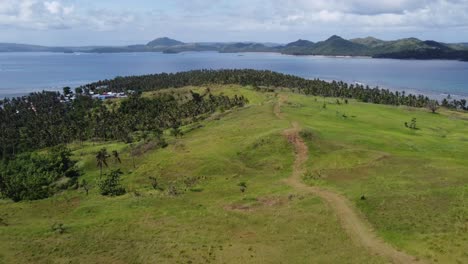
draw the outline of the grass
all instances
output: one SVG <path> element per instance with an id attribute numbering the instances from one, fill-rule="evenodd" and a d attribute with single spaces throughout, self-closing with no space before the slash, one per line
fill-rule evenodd
<path id="1" fill-rule="evenodd" d="M 235 87 L 254 103 L 249 107 L 235 110 L 224 115 L 221 119 L 204 122 L 202 127 L 190 132 L 180 139 L 169 138 L 170 145 L 166 149 L 152 150 L 136 159 L 137 169 L 133 168 L 128 146 L 120 143 L 90 143 L 72 145 L 76 158 L 80 159 L 79 166 L 87 173 L 82 177 L 89 181 L 93 187 L 88 197 L 81 191 L 69 191 L 41 201 L 14 203 L 3 201 L 0 216 L 10 225 L 0 228 L 0 260 L 10 264 L 18 261 L 44 263 L 187 263 L 303 262 L 311 260 L 316 262 L 352 260 L 355 264 L 367 260 L 376 263 L 382 262 L 378 258 L 370 256 L 343 233 L 333 213 L 318 198 L 311 196 L 297 196 L 280 181 L 289 175 L 293 158 L 292 148 L 281 135 L 281 131 L 290 125 L 287 121 L 277 120 L 273 113 L 272 95 L 261 94 Z M 122 165 L 111 163 L 112 168 L 121 167 L 125 173 L 124 184 L 130 192 L 126 195 L 114 198 L 103 197 L 98 194 L 95 183 L 99 171 L 95 164 L 94 155 L 101 147 L 106 147 L 108 151 L 121 150 Z M 149 176 L 156 176 L 164 187 L 175 185 L 184 194 L 173 197 L 162 191 L 151 190 Z M 197 178 L 196 191 L 186 190 L 182 181 L 188 177 Z M 63 223 L 66 231 L 62 234 L 52 231 L 51 226 L 55 223 Z M 241 181 L 247 183 L 247 191 L 242 195 L 238 185 Z M 217 90 L 216 92 L 232 93 L 230 89 Z M 334 252 L 337 246 L 341 248 L 340 252 Z"/>
<path id="2" fill-rule="evenodd" d="M 468 154 L 468 115 L 456 112 L 444 111 L 438 114 L 430 114 L 428 110 L 366 104 L 353 101 L 348 104 L 336 104 L 336 100 L 293 95 L 289 96 L 290 102 L 283 109 L 291 119 L 298 120 L 305 129 L 312 135 L 307 141 L 311 152 L 308 169 L 321 177 L 308 177 L 308 183 L 327 186 L 343 193 L 360 209 L 384 239 L 416 256 L 435 262 L 448 263 L 468 263 L 468 255 L 464 249 L 468 248 L 468 179 L 466 158 Z M 404 122 L 409 122 L 413 117 L 417 119 L 418 130 L 412 130 L 404 126 Z M 326 110 L 323 107 L 324 100 L 327 105 Z M 359 199 L 364 195 L 366 200 Z"/>
<path id="3" fill-rule="evenodd" d="M 366 104 L 350 100 L 349 104 L 336 104 L 336 99 L 308 97 L 287 92 L 288 101 L 282 108 L 285 119 L 277 119 L 273 113 L 275 93 L 258 93 L 248 87 L 230 86 L 209 86 L 213 93 L 245 95 L 251 103 L 247 107 L 226 112 L 184 129 L 185 135 L 181 138 L 166 137 L 170 145 L 163 149 L 151 149 L 135 158 L 136 168 L 134 168 L 129 145 L 117 142 L 88 142 L 70 145 L 84 173 L 83 177 L 93 186 L 88 197 L 82 190 L 69 190 L 46 200 L 15 203 L 0 199 L 0 217 L 6 225 L 0 224 L 0 263 L 199 263 L 385 263 L 379 257 L 371 255 L 349 238 L 328 206 L 312 195 L 300 195 L 281 181 L 290 175 L 294 156 L 293 149 L 281 134 L 293 120 L 299 122 L 310 150 L 307 183 L 337 190 L 350 199 L 386 241 L 418 257 L 436 263 L 467 263 L 468 259 L 464 249 L 468 248 L 467 225 L 467 198 L 468 114 L 445 111 L 431 115 L 427 110 Z M 117 150 L 121 153 L 122 165 L 109 160 L 110 168 L 120 168 L 124 171 L 123 182 L 128 191 L 126 195 L 112 198 L 99 196 L 96 184 L 99 173 L 95 160 L 95 153 L 104 146 L 108 151 Z M 152 190 L 150 177 L 157 177 L 164 190 Z M 410 130 L 403 125 L 416 117 L 419 130 Z M 168 186 L 174 186 L 181 194 L 173 197 L 167 193 Z M 59 222 L 65 227 L 63 235 L 51 228 Z M 203 92 L 206 87 L 188 87 L 183 89 Z M 242 194 L 238 185 L 246 182 L 247 190 Z M 155 96 L 149 92 L 143 96 Z M 367 200 L 359 199 L 363 194 Z"/>

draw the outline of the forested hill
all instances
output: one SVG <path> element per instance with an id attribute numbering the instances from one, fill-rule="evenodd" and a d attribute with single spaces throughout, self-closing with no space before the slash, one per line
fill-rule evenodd
<path id="1" fill-rule="evenodd" d="M 93 47 L 50 47 L 16 44 L 0 43 L 0 52 L 26 52 L 30 51 L 69 52 L 109 53 L 132 52 L 152 52 L 175 53 L 190 51 L 214 51 L 227 53 L 248 52 L 273 52 L 294 55 L 313 55 L 336 56 L 367 56 L 377 58 L 414 59 L 433 59 L 468 60 L 468 46 L 464 43 L 449 44 L 430 40 L 426 41 L 420 40 L 416 38 L 408 38 L 391 41 L 386 41 L 371 37 L 363 38 L 359 38 L 347 40 L 339 36 L 334 35 L 326 40 L 317 42 L 310 41 L 301 39 L 284 45 L 263 43 L 247 42 L 221 43 L 223 42 L 199 43 L 187 43 L 177 40 L 165 37 L 156 39 L 146 44 L 142 44 L 125 46 Z"/>

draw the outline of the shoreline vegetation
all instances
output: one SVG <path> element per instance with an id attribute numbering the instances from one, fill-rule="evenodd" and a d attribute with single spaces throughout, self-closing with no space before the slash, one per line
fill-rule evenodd
<path id="1" fill-rule="evenodd" d="M 265 52 L 279 53 L 287 55 L 317 55 L 339 57 L 360 57 L 402 59 L 429 60 L 438 59 L 468 61 L 468 45 L 460 43 L 444 43 L 431 40 L 422 41 L 416 38 L 408 38 L 391 41 L 385 41 L 371 37 L 363 38 L 357 38 L 348 40 L 335 35 L 326 40 L 317 42 L 299 39 L 297 41 L 285 44 L 279 44 L 247 42 L 234 42 L 230 43 L 212 42 L 186 43 L 165 37 L 156 39 L 146 44 L 141 44 L 125 46 L 97 46 L 75 47 L 51 47 L 32 45 L 9 43 L 0 43 L 0 52 L 37 52 L 44 51 L 49 52 L 72 53 L 115 53 L 138 52 L 160 52 L 170 54 L 192 51 L 194 52 L 209 51 L 216 51 L 222 53 Z"/>
<path id="2" fill-rule="evenodd" d="M 466 101 L 466 96 L 454 94 L 445 94 L 426 92 L 414 89 L 409 89 L 388 87 L 359 82 L 350 82 L 335 80 L 315 78 L 312 79 L 300 77 L 295 75 L 285 74 L 267 70 L 241 69 L 208 70 L 204 69 L 202 70 L 193 70 L 185 72 L 171 73 L 161 73 L 145 75 L 131 76 L 119 76 L 111 80 L 106 79 L 78 86 L 75 89 L 86 91 L 88 96 L 96 97 L 106 92 L 119 92 L 124 93 L 135 88 L 139 90 L 141 89 L 134 84 L 129 84 L 129 87 L 112 87 L 108 89 L 107 83 L 123 79 L 138 79 L 138 77 L 144 78 L 148 77 L 148 78 L 167 75 L 171 76 L 191 72 L 215 72 L 230 71 L 237 72 L 245 70 L 250 71 L 267 72 L 292 77 L 306 81 L 313 81 L 324 82 L 333 85 L 338 83 L 346 86 L 346 88 L 350 86 L 355 87 L 362 87 L 368 89 L 384 90 L 391 93 L 395 93 L 399 95 L 409 95 L 419 97 L 424 97 L 425 101 L 434 100 L 446 107 L 452 101 L 462 101 L 454 104 L 461 107 L 461 103 Z M 22 95 L 6 96 L 4 98 L 0 98 L 0 105 L 3 100 L 25 97 L 32 94 L 41 92 L 42 91 L 33 91 Z M 55 92 L 57 90 L 51 90 L 43 89 L 42 92 Z M 315 55 L 306 55 L 309 56 L 317 56 Z M 73 88 L 67 87 L 68 90 Z M 155 87 L 154 87 L 154 89 L 160 89 Z M 189 82 L 188 85 L 192 85 Z"/>

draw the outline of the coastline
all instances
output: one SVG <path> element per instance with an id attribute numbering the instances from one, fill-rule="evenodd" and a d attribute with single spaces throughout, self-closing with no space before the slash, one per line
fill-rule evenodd
<path id="1" fill-rule="evenodd" d="M 420 95 L 426 96 L 431 99 L 441 101 L 449 96 L 450 96 L 451 99 L 461 100 L 459 99 L 468 99 L 468 95 L 464 96 L 465 95 L 451 94 L 441 93 L 426 91 L 422 91 L 417 89 L 411 88 L 401 88 L 389 87 L 384 85 L 380 85 L 370 84 L 363 82 L 359 82 L 353 81 L 355 82 L 348 81 L 328 79 L 322 79 L 318 78 L 321 80 L 330 83 L 334 81 L 338 82 L 342 81 L 346 83 L 348 83 L 348 85 L 353 84 L 357 85 L 356 84 L 365 86 L 369 86 L 371 89 L 374 88 L 378 87 L 378 89 L 388 90 L 394 93 L 397 92 L 405 92 L 406 95 L 412 94 L 417 96 Z M 309 79 L 315 79 L 313 78 L 306 78 Z"/>
<path id="2" fill-rule="evenodd" d="M 394 93 L 397 92 L 403 92 L 407 95 L 411 94 L 416 96 L 421 95 L 440 102 L 444 99 L 447 99 L 450 95 L 450 99 L 454 99 L 458 100 L 463 99 L 468 99 L 468 95 L 464 96 L 464 95 L 441 93 L 438 93 L 434 91 L 422 91 L 417 89 L 411 88 L 401 88 L 391 87 L 383 85 L 370 84 L 365 82 L 351 81 L 328 79 L 322 78 L 318 78 L 302 77 L 297 75 L 293 75 L 295 76 L 311 80 L 316 79 L 330 83 L 334 81 L 337 82 L 343 82 L 348 84 L 368 86 L 372 89 L 378 87 L 378 89 L 388 90 Z M 4 94 L 0 94 L 0 100 L 3 100 L 7 98 L 13 98 L 25 96 L 29 95 L 30 93 L 46 91 L 57 92 L 62 92 L 63 87 L 55 87 L 42 88 L 34 89 L 28 92 L 24 92 Z M 72 85 L 67 85 L 73 89 L 80 86 L 95 82 L 100 80 L 89 80 L 87 81 L 79 82 Z"/>
<path id="3" fill-rule="evenodd" d="M 283 54 L 271 52 L 223 53 L 205 51 L 207 52 L 185 52 L 181 54 L 164 54 L 160 52 L 142 55 L 138 53 L 104 54 L 97 54 L 83 53 L 87 56 L 80 56 L 76 54 L 42 53 L 16 53 L 0 54 L 1 61 L 0 68 L 0 99 L 16 97 L 43 90 L 54 91 L 61 91 L 63 87 L 69 86 L 73 89 L 79 86 L 105 79 L 112 79 L 119 76 L 136 76 L 161 73 L 172 73 L 200 69 L 246 69 L 267 70 L 296 76 L 308 79 L 320 79 L 325 81 L 340 80 L 349 84 L 362 84 L 389 90 L 427 96 L 433 99 L 441 100 L 450 94 L 452 99 L 468 98 L 468 91 L 465 85 L 468 81 L 468 65 L 455 61 L 442 61 L 432 62 L 421 60 L 412 61 L 404 60 L 384 59 L 374 60 L 368 57 L 336 56 L 308 55 L 300 56 Z M 93 71 L 87 71 L 88 67 L 93 67 Z"/>

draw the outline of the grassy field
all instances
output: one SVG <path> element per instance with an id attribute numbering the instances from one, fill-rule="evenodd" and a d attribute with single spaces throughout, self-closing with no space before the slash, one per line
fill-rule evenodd
<path id="1" fill-rule="evenodd" d="M 131 147 L 122 143 L 87 142 L 70 146 L 84 173 L 82 177 L 92 184 L 88 197 L 83 190 L 66 191 L 46 200 L 15 203 L 0 199 L 0 263 L 318 263 L 385 263 L 384 259 L 369 253 L 344 233 L 333 211 L 320 199 L 311 195 L 300 194 L 283 182 L 291 173 L 294 156 L 293 148 L 281 134 L 296 120 L 304 130 L 304 138 L 309 146 L 310 154 L 304 179 L 308 184 L 323 186 L 344 194 L 373 226 L 381 237 L 396 247 L 428 262 L 451 263 L 468 263 L 468 231 L 468 172 L 468 114 L 444 111 L 432 115 L 427 110 L 366 104 L 353 101 L 337 104 L 336 99 L 307 97 L 282 91 L 288 98 L 282 109 L 285 119 L 278 119 L 272 111 L 279 95 L 272 93 L 258 93 L 247 87 L 231 86 L 227 87 L 210 87 L 213 93 L 241 94 L 249 98 L 250 106 L 217 114 L 203 122 L 184 128 L 185 134 L 181 139 L 167 136 L 169 147 L 162 149 L 152 149 L 150 145 L 141 146 L 140 154 L 133 159 L 130 155 Z M 99 174 L 94 155 L 102 147 L 121 152 L 122 165 L 110 160 L 110 168 L 122 168 L 127 195 L 113 198 L 100 196 L 96 184 Z M 150 177 L 157 177 L 164 191 L 152 190 Z M 410 122 L 413 117 L 417 119 L 418 130 L 407 129 L 403 122 Z M 53 231 L 51 227 L 59 223 L 66 227 L 63 234 Z M 241 181 L 247 184 L 246 192 L 242 193 L 238 185 Z M 168 187 L 178 190 L 179 195 L 168 195 Z M 181 90 L 205 90 L 198 87 L 189 87 Z"/>
<path id="2" fill-rule="evenodd" d="M 468 263 L 468 257 L 468 167 L 468 114 L 444 111 L 438 114 L 431 114 L 425 109 L 419 109 L 365 104 L 352 101 L 348 104 L 337 104 L 337 100 L 296 96 L 289 96 L 290 101 L 283 109 L 291 119 L 298 120 L 308 132 L 308 144 L 311 151 L 309 162 L 309 171 L 305 176 L 307 182 L 312 185 L 321 185 L 342 192 L 360 209 L 383 238 L 413 255 L 435 262 L 448 263 Z M 413 130 L 405 127 L 404 122 L 408 122 L 416 117 L 418 130 Z M 364 195 L 366 200 L 359 199 Z"/>

